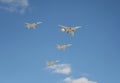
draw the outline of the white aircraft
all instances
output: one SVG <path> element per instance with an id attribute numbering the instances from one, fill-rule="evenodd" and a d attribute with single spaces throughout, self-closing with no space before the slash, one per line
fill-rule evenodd
<path id="1" fill-rule="evenodd" d="M 54 66 L 55 65 L 60 61 L 58 60 L 54 61 L 47 62 L 49 61 L 46 62 L 46 66 Z"/>
<path id="2" fill-rule="evenodd" d="M 73 44 L 67 44 L 63 45 L 57 45 L 57 48 L 60 50 L 64 50 L 68 47 L 72 45 Z"/>
<path id="3" fill-rule="evenodd" d="M 72 36 L 74 36 L 74 32 L 79 28 L 80 28 L 80 26 L 72 27 L 67 27 L 62 25 L 58 25 L 60 28 L 61 26 L 61 31 L 64 32 L 66 32 L 72 34 Z"/>
<path id="4" fill-rule="evenodd" d="M 30 29 L 31 28 L 35 29 L 37 25 L 43 23 L 39 21 L 40 22 L 32 23 L 25 23 L 27 28 Z"/>

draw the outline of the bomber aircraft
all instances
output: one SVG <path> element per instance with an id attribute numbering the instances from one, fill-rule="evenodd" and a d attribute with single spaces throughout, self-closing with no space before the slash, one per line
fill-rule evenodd
<path id="1" fill-rule="evenodd" d="M 46 65 L 47 66 L 54 66 L 55 65 L 60 61 L 58 60 L 54 61 L 50 61 L 48 62 L 47 60 Z"/>
<path id="2" fill-rule="evenodd" d="M 64 32 L 70 33 L 73 37 L 74 36 L 74 32 L 79 28 L 80 28 L 80 26 L 72 27 L 67 27 L 62 25 L 58 25 L 60 28 L 61 26 L 61 31 Z"/>
<path id="3" fill-rule="evenodd" d="M 27 28 L 30 29 L 31 28 L 35 29 L 37 25 L 43 23 L 39 21 L 40 22 L 32 23 L 25 23 Z"/>
<path id="4" fill-rule="evenodd" d="M 68 47 L 72 45 L 72 44 L 58 45 L 57 43 L 57 49 L 62 50 L 64 50 Z"/>

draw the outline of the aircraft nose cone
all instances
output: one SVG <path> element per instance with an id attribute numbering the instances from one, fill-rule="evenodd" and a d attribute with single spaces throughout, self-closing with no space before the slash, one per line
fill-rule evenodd
<path id="1" fill-rule="evenodd" d="M 60 30 L 63 32 L 65 32 L 65 29 L 63 28 Z"/>

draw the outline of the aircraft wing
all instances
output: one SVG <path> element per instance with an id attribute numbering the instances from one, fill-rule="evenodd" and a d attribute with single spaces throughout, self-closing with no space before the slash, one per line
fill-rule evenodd
<path id="1" fill-rule="evenodd" d="M 58 60 L 54 61 L 57 62 L 61 62 Z"/>
<path id="2" fill-rule="evenodd" d="M 67 44 L 67 46 L 71 46 L 73 44 Z"/>
<path id="3" fill-rule="evenodd" d="M 80 26 L 76 26 L 75 29 L 82 28 Z"/>
<path id="4" fill-rule="evenodd" d="M 25 23 L 27 28 L 30 28 L 30 24 L 29 23 Z"/>
<path id="5" fill-rule="evenodd" d="M 43 22 L 38 21 L 40 22 L 35 23 L 37 24 L 41 24 Z"/>
<path id="6" fill-rule="evenodd" d="M 26 23 L 24 24 L 28 24 L 30 23 Z"/>
<path id="7" fill-rule="evenodd" d="M 58 25 L 59 27 L 64 28 L 69 28 L 67 27 L 62 25 Z"/>

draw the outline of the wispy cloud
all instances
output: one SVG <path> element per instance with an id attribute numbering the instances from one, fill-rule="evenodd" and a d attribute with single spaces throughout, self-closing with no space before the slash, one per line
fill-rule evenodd
<path id="1" fill-rule="evenodd" d="M 26 9 L 29 5 L 28 0 L 0 0 L 0 9 L 6 10 L 12 12 L 16 11 L 22 13 L 24 13 Z"/>
<path id="2" fill-rule="evenodd" d="M 84 76 L 87 77 L 89 76 L 89 74 L 85 72 L 81 72 L 80 75 L 84 77 Z"/>
<path id="3" fill-rule="evenodd" d="M 47 67 L 49 68 L 47 69 L 52 69 L 54 73 L 63 74 L 70 74 L 72 72 L 71 68 L 69 64 L 58 64 L 56 65 Z"/>
<path id="4" fill-rule="evenodd" d="M 67 83 L 96 83 L 98 82 L 87 80 L 89 79 L 85 77 L 77 78 L 79 79 L 74 79 L 70 77 L 68 77 L 64 79 L 64 82 Z"/>

